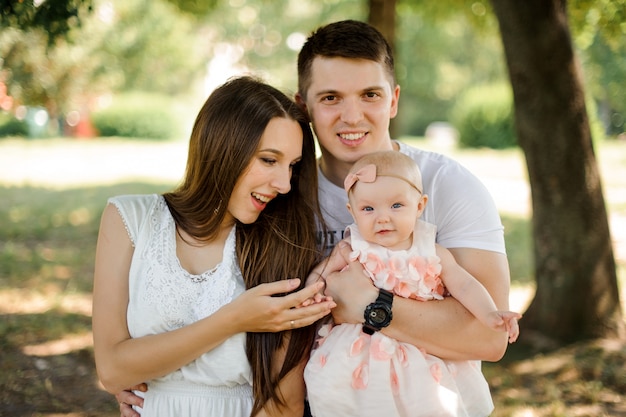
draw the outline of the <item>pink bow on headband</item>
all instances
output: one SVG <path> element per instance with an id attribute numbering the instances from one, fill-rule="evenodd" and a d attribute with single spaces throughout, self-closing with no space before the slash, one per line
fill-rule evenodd
<path id="1" fill-rule="evenodd" d="M 376 165 L 372 164 L 368 164 L 354 173 L 349 173 L 346 177 L 344 181 L 344 189 L 348 192 L 354 185 L 357 181 L 361 181 L 367 183 L 373 183 L 376 179 Z"/>

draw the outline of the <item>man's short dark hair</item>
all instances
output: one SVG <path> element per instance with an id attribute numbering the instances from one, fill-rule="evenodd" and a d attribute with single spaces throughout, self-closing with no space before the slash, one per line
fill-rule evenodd
<path id="1" fill-rule="evenodd" d="M 298 91 L 304 99 L 310 86 L 312 77 L 311 70 L 313 60 L 318 56 L 330 58 L 336 57 L 371 60 L 383 65 L 388 74 L 392 87 L 395 87 L 395 73 L 393 55 L 390 45 L 379 31 L 368 23 L 352 20 L 343 20 L 320 27 L 311 34 L 303 46 L 298 56 Z"/>

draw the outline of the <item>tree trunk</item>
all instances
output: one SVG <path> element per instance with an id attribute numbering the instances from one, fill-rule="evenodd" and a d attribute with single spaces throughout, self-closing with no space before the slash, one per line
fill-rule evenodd
<path id="1" fill-rule="evenodd" d="M 594 153 L 578 65 L 573 50 L 568 24 L 565 0 L 491 0 L 498 19 L 514 95 L 516 126 L 519 143 L 526 157 L 532 195 L 535 271 L 537 285 L 536 294 L 521 323 L 522 336 L 540 335 L 560 345 L 589 338 L 624 336 L 624 326 L 618 291 L 616 269 L 600 178 Z"/>
<path id="2" fill-rule="evenodd" d="M 370 24 L 380 31 L 390 45 L 393 52 L 393 56 L 395 57 L 395 38 L 396 16 L 396 0 L 369 0 L 369 8 L 368 23 Z M 392 137 L 395 137 L 396 129 L 395 119 L 392 119 L 390 125 L 390 133 Z"/>
<path id="3" fill-rule="evenodd" d="M 394 47 L 395 35 L 395 26 L 396 21 L 395 16 L 396 0 L 369 0 L 369 10 L 368 23 L 378 29 L 388 41 L 395 53 Z"/>

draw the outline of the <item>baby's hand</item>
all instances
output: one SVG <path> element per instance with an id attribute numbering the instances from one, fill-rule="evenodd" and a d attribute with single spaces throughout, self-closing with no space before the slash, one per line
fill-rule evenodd
<path id="1" fill-rule="evenodd" d="M 314 295 L 314 296 L 303 301 L 298 307 L 304 307 L 315 304 L 327 301 L 332 301 L 332 297 L 324 295 L 324 293 L 325 285 L 321 287 L 320 291 L 315 294 Z M 318 280 L 315 282 L 323 281 L 323 278 L 320 276 Z M 307 284 L 308 286 L 308 281 Z"/>
<path id="2" fill-rule="evenodd" d="M 519 329 L 518 320 L 521 319 L 522 315 L 518 313 L 509 311 L 497 311 L 490 313 L 488 326 L 495 330 L 500 331 L 504 331 L 508 332 L 509 338 L 509 343 L 512 343 L 516 341 L 519 335 Z"/>

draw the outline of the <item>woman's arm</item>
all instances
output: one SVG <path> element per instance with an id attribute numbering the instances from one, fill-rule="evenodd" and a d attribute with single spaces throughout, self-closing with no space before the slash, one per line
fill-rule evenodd
<path id="1" fill-rule="evenodd" d="M 284 297 L 272 297 L 273 294 L 289 292 L 298 286 L 299 280 L 285 280 L 259 286 L 249 290 L 205 319 L 173 331 L 137 338 L 131 338 L 127 327 L 126 314 L 129 299 L 128 278 L 133 249 L 120 215 L 114 206 L 108 205 L 103 214 L 97 247 L 94 280 L 93 325 L 95 357 L 99 377 L 107 390 L 114 394 L 144 381 L 170 373 L 217 346 L 231 336 L 248 331 L 276 331 L 290 329 L 292 319 L 296 327 L 310 324 L 329 313 L 334 303 L 326 302 L 299 309 L 293 309 L 320 289 L 318 285 Z"/>

